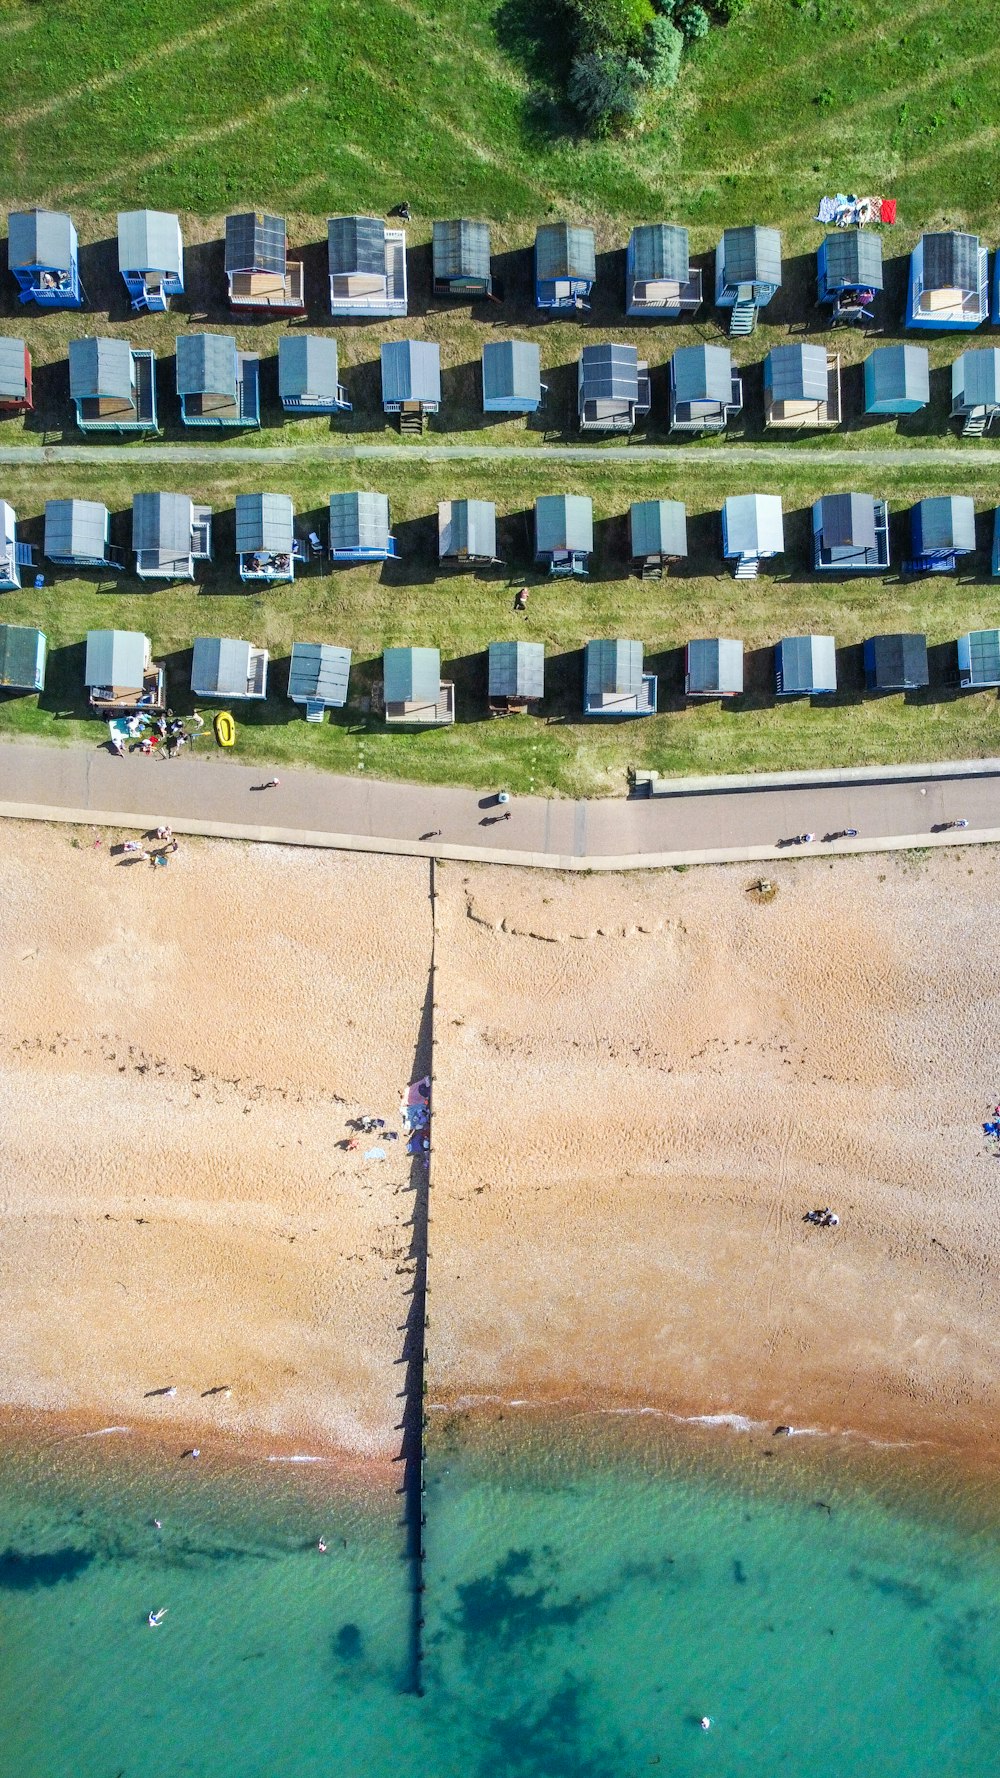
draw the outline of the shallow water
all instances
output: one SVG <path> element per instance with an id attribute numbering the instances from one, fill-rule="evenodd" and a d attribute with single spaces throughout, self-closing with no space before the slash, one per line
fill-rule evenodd
<path id="1" fill-rule="evenodd" d="M 0 1491 L 0 1763 L 3 1778 L 127 1778 L 154 1770 L 206 1778 L 492 1777 L 605 1778 L 648 1772 L 836 1778 L 877 1771 L 880 1778 L 982 1778 L 1000 1761 L 1000 1542 L 995 1529 L 906 1488 L 841 1486 L 828 1466 L 791 1475 L 784 1461 L 750 1469 L 733 1434 L 719 1433 L 734 1460 L 721 1464 L 677 1445 L 651 1453 L 626 1444 L 583 1454 L 560 1441 L 487 1449 L 451 1430 L 429 1436 L 423 1696 L 409 1694 L 411 1597 L 395 1496 L 366 1506 L 333 1497 L 326 1474 L 254 1464 L 241 1475 L 77 1447 L 5 1457 Z M 149 1630 L 146 1613 L 167 1606 L 162 1628 Z"/>

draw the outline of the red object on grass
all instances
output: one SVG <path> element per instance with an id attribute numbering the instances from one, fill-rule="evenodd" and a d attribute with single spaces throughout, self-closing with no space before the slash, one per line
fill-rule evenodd
<path id="1" fill-rule="evenodd" d="M 881 220 L 883 224 L 894 225 L 896 221 L 897 200 L 891 199 L 883 198 L 881 202 Z"/>

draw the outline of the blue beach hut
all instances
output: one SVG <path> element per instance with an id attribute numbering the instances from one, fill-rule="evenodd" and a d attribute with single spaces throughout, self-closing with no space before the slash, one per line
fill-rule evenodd
<path id="1" fill-rule="evenodd" d="M 805 635 L 783 638 L 775 647 L 776 692 L 779 697 L 809 696 L 835 693 L 837 686 L 836 650 L 834 637 L 825 635 Z"/>
<path id="2" fill-rule="evenodd" d="M 397 556 L 396 542 L 391 533 L 388 497 L 382 493 L 362 492 L 342 492 L 331 495 L 329 505 L 330 556 L 333 561 L 351 563 L 382 560 Z"/>
<path id="3" fill-rule="evenodd" d="M 952 364 L 952 398 L 951 417 L 963 420 L 962 437 L 981 437 L 989 430 L 1000 412 L 1000 348 L 982 348 L 964 351 Z"/>
<path id="4" fill-rule="evenodd" d="M 950 573 L 955 571 L 959 558 L 974 552 L 976 545 L 974 500 L 968 496 L 935 496 L 918 501 L 911 510 L 911 558 L 902 564 L 906 573 Z"/>
<path id="5" fill-rule="evenodd" d="M 588 299 L 596 279 L 596 251 L 594 231 L 590 228 L 560 223 L 541 225 L 536 232 L 534 252 L 535 304 L 541 310 L 589 309 Z"/>
<path id="6" fill-rule="evenodd" d="M 516 340 L 489 342 L 482 348 L 483 412 L 530 413 L 538 411 L 547 388 L 541 381 L 540 348 L 534 343 Z"/>
<path id="7" fill-rule="evenodd" d="M 422 430 L 424 416 L 439 411 L 441 396 L 440 349 L 435 342 L 403 340 L 384 343 L 381 347 L 381 372 L 383 408 L 385 413 L 400 415 L 400 430 Z"/>
<path id="8" fill-rule="evenodd" d="M 884 286 L 882 239 L 877 233 L 858 229 L 844 229 L 829 234 L 818 249 L 817 258 L 818 302 L 832 309 L 832 323 L 863 323 L 872 320 L 874 300 Z"/>
<path id="9" fill-rule="evenodd" d="M 123 338 L 100 337 L 72 340 L 68 349 L 70 392 L 76 412 L 76 423 L 82 431 L 125 432 L 157 432 L 155 354 L 148 348 L 136 350 Z"/>
<path id="10" fill-rule="evenodd" d="M 813 563 L 815 570 L 838 574 L 873 573 L 885 570 L 889 565 L 888 507 L 885 501 L 867 494 L 841 493 L 822 496 L 812 507 Z"/>
<path id="11" fill-rule="evenodd" d="M 166 312 L 172 297 L 181 295 L 184 289 L 183 244 L 178 215 L 149 210 L 138 210 L 118 213 L 118 257 L 120 272 L 130 295 L 133 311 Z"/>
<path id="12" fill-rule="evenodd" d="M 589 558 L 593 550 L 593 510 L 590 496 L 552 494 L 538 497 L 535 502 L 535 564 L 547 567 L 550 574 L 556 577 L 583 576 L 589 574 Z"/>
<path id="13" fill-rule="evenodd" d="M 44 632 L 27 626 L 0 624 L 0 688 L 11 691 L 38 692 L 44 689 L 47 640 Z"/>
<path id="14" fill-rule="evenodd" d="M 287 334 L 280 337 L 278 353 L 278 375 L 279 397 L 285 412 L 299 415 L 316 414 L 333 414 L 339 411 L 351 411 L 351 405 L 339 380 L 338 349 L 334 339 L 321 336 L 301 334 Z"/>
<path id="15" fill-rule="evenodd" d="M 989 316 L 988 255 L 978 236 L 959 231 L 923 234 L 911 253 L 907 304 L 906 327 L 937 331 L 976 328 Z"/>
<path id="16" fill-rule="evenodd" d="M 702 278 L 700 269 L 691 267 L 688 230 L 682 226 L 659 223 L 638 226 L 631 231 L 626 256 L 626 314 L 630 317 L 673 318 L 696 311 L 702 300 Z"/>
<path id="17" fill-rule="evenodd" d="M 178 335 L 176 347 L 176 383 L 184 425 L 196 427 L 259 427 L 259 359 L 257 355 L 237 351 L 235 338 L 230 335 L 198 333 Z"/>
<path id="18" fill-rule="evenodd" d="M 121 570 L 125 562 L 125 551 L 110 543 L 110 514 L 107 506 L 99 502 L 77 499 L 57 499 L 46 502 L 44 520 L 44 554 L 47 559 L 61 566 Z"/>
<path id="19" fill-rule="evenodd" d="M 741 695 L 744 688 L 744 645 L 742 640 L 727 638 L 694 639 L 685 646 L 684 694 L 690 698 L 723 699 Z"/>
<path id="20" fill-rule="evenodd" d="M 729 330 L 730 336 L 749 335 L 754 331 L 759 310 L 768 304 L 782 283 L 781 234 L 776 228 L 749 226 L 725 230 L 716 250 L 715 302 L 718 307 L 731 309 Z"/>
<path id="21" fill-rule="evenodd" d="M 741 414 L 743 402 L 742 379 L 733 364 L 730 348 L 714 345 L 701 344 L 678 348 L 670 360 L 670 429 L 694 433 L 724 431 L 731 420 Z"/>
<path id="22" fill-rule="evenodd" d="M 291 702 L 304 706 L 306 721 L 321 722 L 327 708 L 343 708 L 347 701 L 352 652 L 349 648 L 331 644 L 296 642 L 292 645 L 287 696 Z"/>
<path id="23" fill-rule="evenodd" d="M 19 590 L 22 585 L 22 569 L 36 567 L 34 552 L 31 546 L 17 541 L 16 532 L 16 516 L 13 508 L 7 501 L 0 501 L 0 526 L 3 534 L 0 561 L 0 590 L 10 591 Z"/>
<path id="24" fill-rule="evenodd" d="M 864 363 L 865 414 L 904 415 L 914 413 L 927 406 L 930 400 L 929 355 L 926 348 L 912 345 L 875 347 Z"/>
<path id="25" fill-rule="evenodd" d="M 585 649 L 583 714 L 588 717 L 623 718 L 653 715 L 657 707 L 657 679 L 655 673 L 644 672 L 643 643 L 631 639 L 589 640 Z"/>
<path id="26" fill-rule="evenodd" d="M 21 303 L 35 302 L 41 307 L 64 308 L 83 307 L 85 296 L 79 277 L 77 232 L 71 218 L 65 214 L 36 209 L 28 212 L 14 212 L 9 215 L 8 242 L 9 268 L 19 285 Z"/>

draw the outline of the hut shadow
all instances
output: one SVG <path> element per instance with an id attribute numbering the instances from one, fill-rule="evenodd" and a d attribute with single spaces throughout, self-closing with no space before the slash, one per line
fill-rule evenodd
<path id="1" fill-rule="evenodd" d="M 812 701 L 825 709 L 830 706 L 853 706 L 862 703 L 866 695 L 863 642 L 836 647 L 837 692 Z"/>
<path id="2" fill-rule="evenodd" d="M 431 585 L 437 577 L 438 567 L 437 538 L 437 515 L 433 514 L 393 523 L 392 528 L 399 553 L 398 557 L 386 558 L 379 577 L 384 585 Z"/>
<path id="3" fill-rule="evenodd" d="M 63 357 L 48 363 L 38 363 L 33 356 L 32 367 L 33 409 L 23 415 L 24 432 L 44 435 L 47 442 L 76 442 L 82 445 L 90 435 L 83 433 L 76 425 L 74 408 L 70 398 L 68 357 Z M 101 434 L 99 441 L 103 442 L 105 435 Z"/>
<path id="4" fill-rule="evenodd" d="M 625 299 L 626 249 L 622 247 L 598 252 L 596 256 L 596 281 L 590 297 L 591 310 L 584 318 L 588 326 L 610 330 L 610 337 L 614 337 L 616 330 L 630 327 L 631 321 L 624 317 Z"/>
<path id="5" fill-rule="evenodd" d="M 442 397 L 440 402 L 444 416 L 461 416 L 457 423 L 462 430 L 468 431 L 484 429 L 501 422 L 510 420 L 512 416 L 506 414 L 486 413 L 482 412 L 482 382 L 481 361 L 470 361 L 456 366 L 442 367 L 441 380 Z"/>
<path id="6" fill-rule="evenodd" d="M 432 249 L 430 240 L 414 244 L 407 239 L 407 300 L 408 314 L 411 319 L 425 316 L 430 312 L 433 302 L 433 282 Z"/>
<path id="7" fill-rule="evenodd" d="M 812 507 L 804 507 L 783 511 L 784 549 L 780 562 L 793 564 L 787 571 L 781 572 L 779 577 L 783 583 L 795 583 L 808 582 L 816 585 L 817 575 L 812 565 L 813 558 Z"/>
<path id="8" fill-rule="evenodd" d="M 513 512 L 497 514 L 497 549 L 513 579 L 517 579 L 521 573 L 534 573 L 534 508 L 522 509 Z"/>
<path id="9" fill-rule="evenodd" d="M 531 247 L 503 250 L 492 255 L 492 270 L 495 288 L 502 291 L 502 304 L 478 303 L 472 309 L 472 319 L 484 328 L 500 328 L 511 337 L 538 323 L 542 316 L 534 307 L 533 254 Z"/>
<path id="10" fill-rule="evenodd" d="M 584 653 L 582 647 L 553 654 L 546 652 L 544 718 L 547 724 L 562 723 L 582 718 Z"/>
<path id="11" fill-rule="evenodd" d="M 722 553 L 721 520 L 719 510 L 705 510 L 687 515 L 688 553 L 687 561 L 678 565 L 678 571 L 684 578 L 708 576 L 719 577 L 729 572 Z"/>
<path id="12" fill-rule="evenodd" d="M 367 432 L 384 427 L 392 422 L 392 417 L 384 415 L 382 408 L 381 375 L 381 357 L 377 357 L 343 367 L 342 374 L 346 380 L 348 396 L 352 403 L 352 410 L 331 416 L 331 428 L 341 432 Z"/>
<path id="13" fill-rule="evenodd" d="M 292 328 L 313 330 L 321 326 L 331 327 L 328 243 L 325 235 L 321 241 L 312 241 L 289 250 L 289 258 L 301 261 L 303 268 L 304 289 L 306 312 L 301 316 L 287 318 L 287 325 Z"/>
<path id="14" fill-rule="evenodd" d="M 803 317 L 816 314 L 816 261 L 815 252 L 790 255 L 782 254 L 782 283 L 768 304 L 760 311 L 763 325 L 791 331 L 794 327 L 802 331 Z"/>
<path id="15" fill-rule="evenodd" d="M 225 239 L 217 238 L 210 241 L 185 243 L 184 258 L 185 282 L 185 304 L 191 326 L 198 328 L 204 325 L 234 327 L 236 319 L 228 304 L 228 291 L 225 273 Z M 242 315 L 238 321 L 243 324 Z"/>
<path id="16" fill-rule="evenodd" d="M 490 721 L 487 692 L 488 684 L 486 649 L 474 653 L 447 659 L 442 662 L 442 677 L 452 680 L 455 688 L 456 724 L 462 726 Z"/>
<path id="17" fill-rule="evenodd" d="M 44 690 L 38 694 L 38 708 L 46 712 L 57 720 L 84 720 L 93 717 L 84 683 L 86 648 L 85 639 L 48 650 L 46 665 L 46 681 Z"/>
<path id="18" fill-rule="evenodd" d="M 626 515 L 616 514 L 594 520 L 594 551 L 591 562 L 591 577 L 603 581 L 627 581 L 633 577 L 629 552 L 628 519 Z"/>
<path id="19" fill-rule="evenodd" d="M 260 430 L 265 431 L 280 430 L 287 417 L 279 399 L 278 388 L 278 360 L 277 353 L 260 357 L 259 370 Z"/>
<path id="20" fill-rule="evenodd" d="M 78 260 L 80 281 L 86 294 L 85 312 L 103 311 L 111 321 L 125 320 L 131 313 L 131 304 L 117 264 L 117 237 L 88 242 L 80 242 Z"/>
<path id="21" fill-rule="evenodd" d="M 955 702 L 968 695 L 960 686 L 958 672 L 957 641 L 951 640 L 927 646 L 929 686 L 903 693 L 904 703 L 909 706 L 928 706 Z"/>
<path id="22" fill-rule="evenodd" d="M 648 655 L 645 662 L 646 670 L 657 674 L 657 713 L 678 713 L 688 708 L 688 701 L 684 693 L 685 646 L 680 645 Z"/>
<path id="23" fill-rule="evenodd" d="M 564 442 L 579 435 L 578 392 L 578 358 L 571 362 L 543 368 L 542 378 L 547 388 L 543 407 L 535 414 L 528 417 L 530 429 L 541 431 L 547 440 Z"/>
<path id="24" fill-rule="evenodd" d="M 720 700 L 723 713 L 733 715 L 748 711 L 774 708 L 777 702 L 774 664 L 775 656 L 774 645 L 770 645 L 744 650 L 744 692 L 737 696 Z"/>
<path id="25" fill-rule="evenodd" d="M 952 430 L 951 411 L 951 364 L 930 367 L 930 400 L 924 408 L 913 414 L 900 415 L 897 420 L 897 432 L 904 437 L 920 437 L 939 434 Z M 907 343 L 921 344 L 919 337 L 911 333 L 907 338 Z"/>

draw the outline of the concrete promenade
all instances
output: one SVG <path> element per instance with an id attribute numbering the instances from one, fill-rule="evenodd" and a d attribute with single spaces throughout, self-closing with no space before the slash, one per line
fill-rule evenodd
<path id="1" fill-rule="evenodd" d="M 658 795 L 575 801 L 516 796 L 506 821 L 492 794 L 277 768 L 278 788 L 260 789 L 274 768 L 251 768 L 213 754 L 167 760 L 134 754 L 118 759 L 102 745 L 87 748 L 8 742 L 0 744 L 0 816 L 65 821 L 138 831 L 167 821 L 180 833 L 376 852 L 581 870 L 615 870 L 727 861 L 756 862 L 805 853 L 873 851 L 1000 840 L 1000 759 L 749 778 L 661 780 Z M 817 837 L 809 847 L 781 843 L 808 830 Z M 824 842 L 824 834 L 857 828 L 856 839 Z M 942 822 L 967 819 L 968 829 L 934 833 Z"/>

